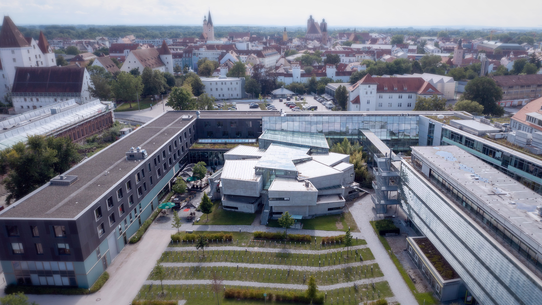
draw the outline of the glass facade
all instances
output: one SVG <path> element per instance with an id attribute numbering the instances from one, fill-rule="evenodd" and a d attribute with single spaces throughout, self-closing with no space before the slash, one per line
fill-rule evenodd
<path id="1" fill-rule="evenodd" d="M 409 165 L 404 160 L 401 169 L 401 192 L 403 199 L 402 204 L 410 219 L 423 234 L 428 237 L 443 256 L 457 272 L 478 301 L 483 304 L 539 304 L 542 299 L 542 287 L 539 279 L 520 265 L 491 238 L 466 215 L 458 209 L 455 205 L 435 191 L 427 181 Z"/>
<path id="2" fill-rule="evenodd" d="M 41 285 L 46 286 L 77 286 L 76 276 L 75 275 L 74 266 L 72 262 L 52 262 L 30 261 L 14 261 L 12 264 L 15 276 L 17 281 L 17 285 L 33 285 L 37 286 Z"/>

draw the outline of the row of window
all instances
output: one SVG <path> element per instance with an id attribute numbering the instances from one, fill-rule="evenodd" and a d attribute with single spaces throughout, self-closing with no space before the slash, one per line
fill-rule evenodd
<path id="1" fill-rule="evenodd" d="M 36 261 L 13 261 L 12 263 L 14 272 L 18 285 L 33 285 L 37 286 L 41 285 L 46 286 L 77 286 L 77 282 L 76 280 L 74 266 L 72 262 L 58 262 Z"/>
<path id="2" fill-rule="evenodd" d="M 396 98 L 403 99 L 403 95 L 401 94 L 396 96 L 398 97 Z M 407 99 L 412 99 L 413 97 L 413 95 L 409 95 L 408 94 Z M 388 98 L 391 99 L 395 96 L 394 95 L 390 95 L 392 94 L 388 95 Z M 379 95 L 379 99 L 383 99 L 384 98 L 383 95 Z"/>
<path id="3" fill-rule="evenodd" d="M 57 243 L 57 250 L 59 255 L 70 255 L 71 251 L 68 243 Z M 11 243 L 12 251 L 13 254 L 24 254 L 24 248 L 23 244 L 18 242 L 13 242 L 15 243 Z M 37 255 L 43 255 L 44 253 L 43 247 L 41 243 L 36 243 L 34 244 L 35 250 Z"/>
<path id="4" fill-rule="evenodd" d="M 403 107 L 403 103 L 399 102 L 397 105 L 398 108 Z M 406 105 L 408 108 L 412 107 L 412 103 L 406 103 Z M 389 108 L 393 107 L 393 103 L 388 103 L 387 106 Z M 383 103 L 378 103 L 378 107 L 383 107 Z M 367 104 L 370 104 L 370 102 L 368 99 Z"/>
<path id="5" fill-rule="evenodd" d="M 227 82 L 220 82 L 220 85 L 227 85 Z M 210 81 L 209 85 L 213 85 L 212 81 L 211 83 Z M 215 85 L 218 85 L 218 82 L 215 82 Z M 230 82 L 230 85 L 233 85 L 233 82 Z M 236 82 L 236 85 L 238 85 L 238 82 Z"/>
<path id="6" fill-rule="evenodd" d="M 236 89 L 235 88 L 231 88 L 231 91 L 236 91 Z M 213 90 L 211 87 L 210 89 L 211 93 Z M 217 87 L 215 91 L 219 92 L 217 91 L 219 91 Z M 220 88 L 220 91 L 223 91 L 223 88 Z M 230 91 L 230 88 L 227 88 L 227 91 Z"/>
<path id="7" fill-rule="evenodd" d="M 17 237 L 21 236 L 19 229 L 19 226 L 15 225 L 6 225 L 6 229 L 8 237 Z M 53 230 L 54 236 L 58 238 L 65 237 L 67 236 L 66 227 L 64 226 L 52 226 Z M 40 235 L 39 229 L 38 226 L 29 226 L 30 228 L 31 233 L 33 237 L 39 237 Z"/>

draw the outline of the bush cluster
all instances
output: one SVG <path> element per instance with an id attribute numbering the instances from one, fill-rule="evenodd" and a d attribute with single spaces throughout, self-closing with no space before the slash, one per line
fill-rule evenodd
<path id="1" fill-rule="evenodd" d="M 199 236 L 202 235 L 208 240 L 210 241 L 214 241 L 231 242 L 233 239 L 233 234 L 229 233 L 215 233 L 195 234 L 188 234 L 178 233 L 171 235 L 172 242 L 194 242 L 199 239 Z"/>
<path id="2" fill-rule="evenodd" d="M 48 294 L 71 295 L 85 295 L 94 293 L 101 289 L 105 283 L 109 278 L 108 272 L 104 272 L 98 279 L 90 289 L 81 288 L 73 287 L 51 286 L 32 286 L 12 285 L 8 285 L 5 289 L 5 294 L 12 294 L 16 293 L 21 292 L 25 294 L 36 294 L 41 295 Z"/>
<path id="3" fill-rule="evenodd" d="M 132 302 L 132 305 L 177 305 L 178 303 L 178 301 L 170 300 L 138 300 Z"/>
<path id="4" fill-rule="evenodd" d="M 267 292 L 263 290 L 249 289 L 227 288 L 224 297 L 227 299 L 250 300 L 264 300 L 263 294 L 266 293 L 269 300 L 280 302 L 290 302 L 298 304 L 310 304 L 311 300 L 309 299 L 304 291 L 292 292 Z M 312 304 L 324 304 L 324 296 L 321 292 L 312 300 Z"/>
<path id="5" fill-rule="evenodd" d="M 159 214 L 159 210 L 156 210 L 141 226 L 134 235 L 130 238 L 129 242 L 130 244 L 134 244 L 138 242 L 146 231 Z"/>
<path id="6" fill-rule="evenodd" d="M 322 240 L 321 244 L 324 245 L 326 244 L 341 243 L 344 241 L 345 235 L 341 235 L 337 236 L 333 236 L 323 237 Z"/>
<path id="7" fill-rule="evenodd" d="M 281 232 L 268 232 L 256 231 L 253 235 L 254 239 L 276 240 L 285 240 L 297 242 L 311 242 L 311 236 L 309 235 L 297 234 L 292 234 L 286 235 L 285 233 Z"/>

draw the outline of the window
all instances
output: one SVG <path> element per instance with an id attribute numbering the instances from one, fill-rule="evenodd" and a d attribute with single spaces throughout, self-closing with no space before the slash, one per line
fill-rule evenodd
<path id="1" fill-rule="evenodd" d="M 392 103 L 388 103 L 388 107 L 392 107 Z"/>
<path id="2" fill-rule="evenodd" d="M 407 103 L 407 107 L 411 107 L 412 103 Z"/>
<path id="3" fill-rule="evenodd" d="M 66 231 L 65 226 L 53 226 L 53 230 L 54 230 L 55 237 L 66 237 Z"/>
<path id="4" fill-rule="evenodd" d="M 143 179 L 145 176 L 145 171 L 143 168 L 141 172 L 142 174 Z"/>
<path id="5" fill-rule="evenodd" d="M 408 95 L 408 99 L 412 99 L 412 95 Z"/>
<path id="6" fill-rule="evenodd" d="M 132 206 L 134 204 L 133 195 L 130 195 L 128 200 L 129 206 Z"/>
<path id="7" fill-rule="evenodd" d="M 109 223 L 111 227 L 116 221 L 115 216 L 115 215 L 113 212 L 109 217 Z"/>
<path id="8" fill-rule="evenodd" d="M 101 223 L 97 228 L 97 230 L 99 237 L 103 236 L 105 232 L 104 223 Z"/>
<path id="9" fill-rule="evenodd" d="M 157 174 L 158 178 L 161 177 L 161 171 L 160 167 L 157 171 Z"/>
<path id="10" fill-rule="evenodd" d="M 101 252 L 99 246 L 96 250 L 97 261 L 98 260 L 101 258 Z"/>
<path id="11" fill-rule="evenodd" d="M 39 237 L 39 231 L 37 226 L 30 226 L 33 238 L 34 237 Z"/>
<path id="12" fill-rule="evenodd" d="M 162 152 L 162 156 L 165 160 L 166 157 L 166 153 L 165 150 L 163 151 Z"/>
<path id="13" fill-rule="evenodd" d="M 7 227 L 6 225 L 7 232 L 9 237 L 15 237 L 19 236 L 19 233 L 18 226 L 8 225 Z"/>
<path id="14" fill-rule="evenodd" d="M 132 190 L 132 188 L 131 181 L 127 181 L 126 184 L 127 193 L 128 192 Z M 150 164 L 149 165 L 150 167 Z"/>
<path id="15" fill-rule="evenodd" d="M 23 254 L 24 252 L 23 246 L 22 243 L 12 243 L 12 248 L 13 254 Z"/>
<path id="16" fill-rule="evenodd" d="M 148 171 L 151 172 L 151 165 L 152 164 L 148 163 Z"/>
<path id="17" fill-rule="evenodd" d="M 167 165 L 165 162 L 163 165 L 164 172 L 168 171 L 167 170 Z"/>
<path id="18" fill-rule="evenodd" d="M 150 176 L 150 184 L 153 185 L 153 178 L 154 177 Z"/>
<path id="19" fill-rule="evenodd" d="M 108 210 L 112 208 L 114 205 L 112 198 L 113 197 L 109 197 L 106 201 L 107 206 Z"/>
<path id="20" fill-rule="evenodd" d="M 36 254 L 41 255 L 45 252 L 43 252 L 43 247 L 41 243 L 37 243 L 35 244 Z"/>
<path id="21" fill-rule="evenodd" d="M 95 209 L 95 218 L 97 222 L 100 218 L 101 220 L 102 214 L 101 207 L 97 207 L 99 208 Z"/>
<path id="22" fill-rule="evenodd" d="M 402 107 L 402 103 L 398 103 L 398 107 Z"/>
<path id="23" fill-rule="evenodd" d="M 119 200 L 123 198 L 123 189 L 121 188 L 117 190 L 117 199 Z"/>
<path id="24" fill-rule="evenodd" d="M 65 243 L 59 243 L 58 245 L 57 243 L 58 249 L 59 256 L 60 255 L 67 255 L 71 254 L 70 247 L 69 249 L 69 244 Z"/>
<path id="25" fill-rule="evenodd" d="M 378 103 L 378 107 L 382 107 L 382 103 Z"/>
<path id="26" fill-rule="evenodd" d="M 367 104 L 370 104 L 370 100 L 367 100 Z"/>
<path id="27" fill-rule="evenodd" d="M 121 204 L 118 209 L 119 209 L 119 216 L 122 216 L 125 212 L 124 206 L 125 205 Z"/>
<path id="28" fill-rule="evenodd" d="M 147 191 L 146 183 L 143 183 L 143 187 L 144 191 Z"/>
<path id="29" fill-rule="evenodd" d="M 399 95 L 398 98 L 401 99 L 403 98 L 403 95 Z"/>
<path id="30" fill-rule="evenodd" d="M 139 183 L 141 180 L 140 172 L 139 174 L 138 172 L 135 176 L 136 180 L 136 183 Z"/>
<path id="31" fill-rule="evenodd" d="M 137 189 L 138 197 L 141 197 L 143 194 L 142 188 L 140 187 Z"/>

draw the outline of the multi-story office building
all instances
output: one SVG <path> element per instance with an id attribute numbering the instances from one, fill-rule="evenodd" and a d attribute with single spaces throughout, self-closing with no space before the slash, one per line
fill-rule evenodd
<path id="1" fill-rule="evenodd" d="M 517 75 L 495 76 L 491 77 L 502 90 L 503 96 L 499 104 L 504 107 L 517 106 L 525 105 L 534 99 L 542 97 L 542 75 L 538 74 L 531 75 Z"/>
<path id="2" fill-rule="evenodd" d="M 82 163 L 74 167 L 11 205 L 0 214 L 1 242 L 0 261 L 8 284 L 74 286 L 89 288 L 103 272 L 145 220 L 149 217 L 158 204 L 160 196 L 168 192 L 170 181 L 188 160 L 188 150 L 195 140 L 195 113 L 168 112 L 141 127 Z"/>
<path id="3" fill-rule="evenodd" d="M 402 207 L 411 222 L 421 233 L 427 237 L 460 277 L 469 293 L 481 304 L 539 304 L 542 297 L 542 235 L 538 224 L 542 219 L 542 197 L 461 149 L 453 146 L 413 147 L 411 160 L 403 159 L 400 165 Z M 442 282 L 434 282 L 436 294 L 442 291 Z"/>

